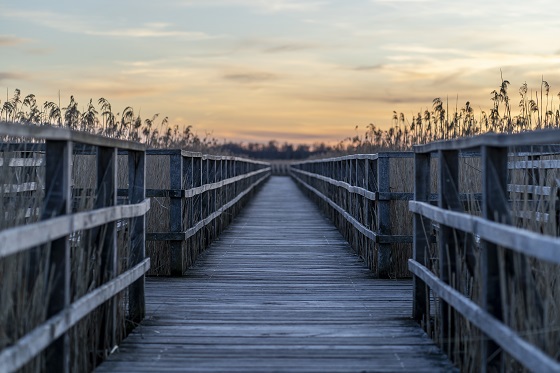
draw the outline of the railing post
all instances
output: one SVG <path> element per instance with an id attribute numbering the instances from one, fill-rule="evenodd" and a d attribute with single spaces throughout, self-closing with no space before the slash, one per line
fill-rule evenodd
<path id="1" fill-rule="evenodd" d="M 431 188 L 430 165 L 430 153 L 415 153 L 414 156 L 414 200 L 420 202 L 429 202 Z M 413 259 L 422 265 L 427 266 L 429 247 L 429 236 L 427 236 L 426 231 L 430 231 L 431 222 L 420 214 L 415 212 L 413 222 Z M 417 277 L 413 275 L 413 317 L 418 323 L 426 322 L 427 326 L 429 325 L 429 297 L 428 289 L 425 283 Z"/>
<path id="2" fill-rule="evenodd" d="M 170 232 L 177 233 L 184 232 L 183 225 L 183 197 L 181 192 L 180 194 L 171 196 L 170 201 L 170 207 L 169 226 Z M 183 276 L 185 269 L 184 244 L 184 240 L 179 241 L 175 240 L 170 241 L 171 259 L 170 267 L 171 271 L 171 276 Z M 179 150 L 177 154 L 170 155 L 170 166 L 169 170 L 170 174 L 170 189 L 175 191 L 182 190 L 183 184 L 183 158 L 181 153 Z"/>
<path id="3" fill-rule="evenodd" d="M 357 195 L 356 218 L 362 225 L 366 225 L 365 209 L 367 204 L 365 203 L 366 199 L 361 195 Z M 357 186 L 361 188 L 366 188 L 365 181 L 365 170 L 366 172 L 365 160 L 361 159 L 356 160 L 357 168 Z M 366 261 L 367 241 L 367 237 L 358 231 L 357 233 L 359 248 L 360 255 L 364 261 Z"/>
<path id="4" fill-rule="evenodd" d="M 217 178 L 218 160 L 212 159 L 210 162 L 210 168 L 209 183 L 217 183 Z M 217 211 L 218 207 L 217 202 L 217 190 L 213 189 L 210 193 L 210 208 L 209 215 L 210 215 Z M 210 225 L 210 243 L 216 238 L 217 232 L 217 219 L 213 219 Z"/>
<path id="5" fill-rule="evenodd" d="M 459 151 L 445 151 L 439 150 L 438 155 L 439 168 L 438 177 L 438 206 L 443 209 L 454 211 L 463 211 L 459 195 Z M 454 229 L 448 227 L 442 224 L 439 230 L 439 267 L 440 277 L 443 282 L 447 284 L 453 284 L 453 277 L 456 273 L 456 258 L 458 245 L 462 244 L 462 240 L 455 234 Z M 455 327 L 455 322 L 453 309 L 444 301 L 440 299 L 440 318 L 441 322 L 440 337 L 444 352 L 451 357 L 454 351 Z"/>
<path id="6" fill-rule="evenodd" d="M 128 150 L 128 171 L 129 175 L 128 182 L 128 197 L 130 205 L 140 203 L 145 200 L 146 192 L 145 184 L 146 178 L 146 153 L 143 151 L 132 151 Z M 131 219 L 129 233 L 130 238 L 129 265 L 130 269 L 145 259 L 145 214 Z M 128 319 L 132 326 L 136 326 L 145 316 L 145 277 L 143 275 L 129 287 L 128 293 L 129 297 L 129 312 Z"/>
<path id="7" fill-rule="evenodd" d="M 500 147 L 482 146 L 482 181 L 483 185 L 482 192 L 482 213 L 484 218 L 488 220 L 511 225 L 511 218 L 509 212 L 509 207 L 507 189 L 508 154 L 507 147 Z M 503 320 L 500 277 L 499 250 L 497 245 L 483 240 L 480 263 L 482 279 L 482 292 L 481 296 L 482 308 L 499 320 Z M 501 371 L 503 367 L 503 355 L 500 348 L 493 340 L 482 340 L 482 371 Z"/>
<path id="8" fill-rule="evenodd" d="M 183 158 L 183 185 L 182 189 L 187 190 L 193 188 L 193 176 L 194 172 L 193 167 L 193 157 L 190 155 Z M 184 197 L 184 201 L 183 214 L 181 218 L 183 222 L 183 229 L 185 231 L 192 227 L 193 223 L 193 197 Z M 185 267 L 187 267 L 193 263 L 196 257 L 196 253 L 193 249 L 193 237 L 189 237 L 185 243 L 186 259 Z"/>
<path id="9" fill-rule="evenodd" d="M 377 161 L 377 189 L 379 193 L 390 193 L 390 160 L 387 155 L 378 154 L 379 157 Z M 390 200 L 381 199 L 377 201 L 377 222 L 378 234 L 379 236 L 390 235 L 391 231 L 390 210 Z M 389 278 L 390 274 L 391 260 L 391 244 L 383 243 L 378 243 L 378 259 L 377 274 L 379 278 Z"/>
<path id="10" fill-rule="evenodd" d="M 201 220 L 205 220 L 208 215 L 209 205 L 209 191 L 204 191 L 201 195 Z M 209 181 L 209 161 L 207 157 L 203 156 L 202 158 L 201 177 L 201 185 L 206 185 Z M 207 227 L 205 226 L 200 230 L 201 234 L 201 250 L 205 249 L 208 244 L 208 236 Z"/>
<path id="11" fill-rule="evenodd" d="M 114 206 L 117 206 L 117 149 L 108 147 L 98 147 L 97 152 L 97 196 L 95 202 L 95 209 Z M 115 222 L 110 222 L 94 230 L 93 238 L 97 244 L 101 248 L 100 259 L 101 257 L 100 280 L 103 284 L 117 276 L 117 231 Z M 101 335 L 98 342 L 100 349 L 109 348 L 104 350 L 104 358 L 106 358 L 113 346 L 117 344 L 116 330 L 117 326 L 117 302 L 113 299 L 107 303 L 105 312 L 100 330 Z M 110 330 L 110 335 L 103 335 L 108 330 Z M 107 341 L 109 345 L 105 345 Z"/>
<path id="12" fill-rule="evenodd" d="M 202 156 L 198 156 L 193 158 L 193 187 L 196 188 L 202 186 L 202 173 L 203 161 Z M 203 194 L 199 194 L 194 197 L 193 204 L 193 215 L 191 227 L 198 223 L 202 218 L 202 202 Z M 203 231 L 199 230 L 193 238 L 193 243 L 196 243 L 197 247 L 197 254 L 201 252 L 203 248 L 202 243 L 202 237 Z"/>
<path id="13" fill-rule="evenodd" d="M 376 192 L 376 174 L 377 170 L 375 161 L 367 158 L 366 163 L 366 176 L 365 187 L 368 191 L 372 192 Z M 369 199 L 365 199 L 365 210 L 366 217 L 365 224 L 368 229 L 375 232 L 375 226 L 376 222 L 375 217 L 375 206 L 376 202 Z M 371 270 L 374 270 L 374 249 L 376 244 L 375 241 L 369 238 L 366 238 L 367 242 L 366 253 L 366 262 L 368 266 Z"/>
<path id="14" fill-rule="evenodd" d="M 45 191 L 45 200 L 41 220 L 46 220 L 54 217 L 72 214 L 72 200 L 71 189 L 73 145 L 72 141 L 62 141 L 48 140 L 46 144 Z M 70 303 L 70 270 L 70 248 L 69 235 L 55 240 L 51 243 L 47 278 L 52 278 L 50 289 L 51 294 L 47 306 L 47 318 L 52 317 L 66 308 Z M 70 372 L 70 347 L 68 334 L 65 333 L 49 346 L 46 353 L 47 359 L 46 363 L 47 371 L 52 372 Z"/>

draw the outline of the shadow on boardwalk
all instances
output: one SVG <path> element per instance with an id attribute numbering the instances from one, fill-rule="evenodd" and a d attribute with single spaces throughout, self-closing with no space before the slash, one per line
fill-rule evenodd
<path id="1" fill-rule="evenodd" d="M 290 178 L 272 177 L 262 190 L 223 234 L 182 278 L 149 278 L 146 285 L 147 318 L 124 342 L 117 352 L 98 368 L 98 372 L 267 372 L 327 372 L 406 371 L 423 372 L 446 371 L 454 369 L 436 346 L 411 319 L 411 281 L 375 280 L 362 261 L 355 255 L 336 229 L 298 189 Z"/>

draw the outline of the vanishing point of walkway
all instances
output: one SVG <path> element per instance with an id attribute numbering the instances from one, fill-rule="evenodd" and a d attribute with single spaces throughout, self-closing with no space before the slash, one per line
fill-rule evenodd
<path id="1" fill-rule="evenodd" d="M 273 177 L 254 198 L 234 222 L 182 278 L 148 278 L 146 286 L 147 318 L 122 344 L 117 352 L 98 368 L 98 372 L 398 372 L 432 372 L 453 370 L 452 366 L 424 333 L 411 319 L 411 281 L 376 280 L 335 228 L 299 190 L 291 179 L 286 177 Z"/>

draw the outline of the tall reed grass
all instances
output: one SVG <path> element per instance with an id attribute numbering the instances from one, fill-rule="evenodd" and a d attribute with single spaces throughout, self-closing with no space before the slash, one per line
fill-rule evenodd
<path id="1" fill-rule="evenodd" d="M 503 247 L 498 247 L 499 257 L 499 271 L 502 287 L 500 292 L 503 322 L 532 344 L 536 346 L 555 359 L 560 361 L 560 272 L 560 266 L 537 260 L 511 251 Z M 530 185 L 543 192 L 529 193 L 527 188 L 522 192 L 515 192 L 513 185 L 506 198 L 510 200 L 512 223 L 518 228 L 558 237 L 558 187 L 559 169 L 529 168 L 510 170 L 509 184 L 523 186 Z M 448 252 L 454 251 L 456 256 L 456 271 L 448 274 L 453 287 L 475 303 L 482 305 L 482 278 L 480 264 L 480 240 L 473 235 L 462 235 L 456 230 L 454 240 L 447 248 Z M 476 371 L 480 369 L 481 353 L 480 346 L 484 338 L 483 331 L 479 330 L 456 312 L 452 312 L 454 323 L 453 350 L 446 351 L 451 359 L 464 371 Z M 471 156 L 460 159 L 459 182 L 459 192 L 467 195 L 464 204 L 465 212 L 479 217 L 481 213 L 482 168 L 479 157 Z M 437 315 L 441 300 L 431 297 L 431 321 L 423 326 L 430 336 L 440 343 L 450 342 L 441 338 L 441 320 Z M 424 235 L 436 238 L 430 249 L 428 266 L 436 275 L 440 275 L 437 226 L 425 226 Z M 516 357 L 505 354 L 505 372 L 526 372 Z M 558 161 L 560 155 L 543 148 L 533 150 L 547 154 L 538 158 Z M 536 157 L 531 155 L 519 155 L 519 149 L 511 148 L 510 162 Z M 432 161 L 432 194 L 437 191 L 437 159 Z"/>
<path id="2" fill-rule="evenodd" d="M 0 259 L 0 350 L 8 347 L 47 319 L 46 305 L 50 296 L 52 279 L 47 275 L 58 269 L 48 267 L 50 246 L 44 246 Z M 43 151 L 25 152 L 17 151 L 1 152 L 0 185 L 3 190 L 0 208 L 0 230 L 20 226 L 38 221 L 42 213 L 45 194 L 44 185 L 45 176 L 44 155 Z M 90 371 L 115 348 L 115 344 L 123 339 L 127 331 L 127 299 L 126 290 L 115 298 L 117 305 L 117 326 L 116 341 L 109 341 L 111 326 L 105 323 L 111 311 L 111 301 L 101 306 L 70 329 L 71 371 L 80 372 Z M 75 232 L 70 238 L 71 256 L 71 303 L 109 280 L 106 273 L 101 273 L 101 252 L 99 244 L 107 233 L 104 229 Z M 72 170 L 73 190 L 72 211 L 79 212 L 93 209 L 98 190 L 97 185 L 95 155 L 74 154 Z M 118 261 L 117 275 L 128 269 L 128 221 L 121 221 L 117 232 Z M 45 372 L 45 351 L 23 368 L 22 372 Z M 127 187 L 126 173 L 127 161 L 125 156 L 119 156 L 118 162 L 121 170 L 119 183 L 121 188 Z M 18 193 L 8 191 L 18 186 L 26 186 L 27 191 Z M 34 166 L 20 166 L 33 159 Z M 13 143 L 16 139 L 1 139 Z"/>

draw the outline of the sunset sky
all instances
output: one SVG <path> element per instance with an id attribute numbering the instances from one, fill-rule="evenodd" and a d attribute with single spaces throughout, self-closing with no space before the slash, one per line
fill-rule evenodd
<path id="1" fill-rule="evenodd" d="M 487 110 L 491 105 L 490 92 L 500 85 L 500 68 L 511 84 L 512 94 L 526 81 L 530 88 L 539 88 L 542 75 L 556 95 L 560 88 L 560 2 L 556 0 L 507 1 L 367 0 L 230 0 L 19 1 L 0 0 L 0 91 L 1 102 L 18 87 L 25 94 L 34 93 L 40 102 L 57 101 L 60 90 L 63 107 L 73 94 L 83 108 L 90 99 L 107 98 L 117 112 L 130 105 L 146 119 L 156 113 L 169 117 L 172 124 L 192 125 L 200 136 L 211 131 L 216 138 L 244 141 L 334 142 L 363 131 L 369 122 L 383 128 L 390 124 L 393 110 L 404 112 L 407 117 L 431 107 L 432 98 L 449 96 L 452 105 L 470 100 L 473 107 Z"/>

